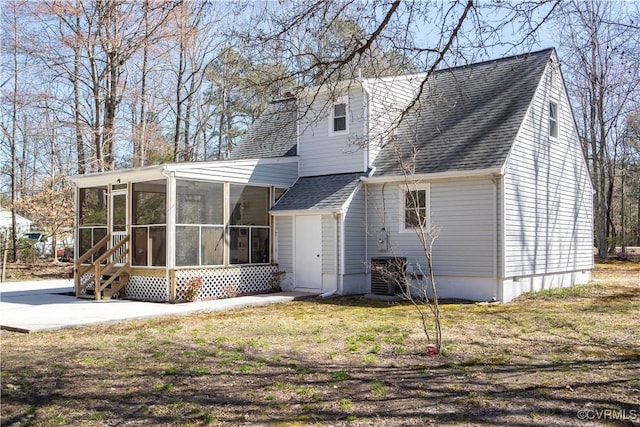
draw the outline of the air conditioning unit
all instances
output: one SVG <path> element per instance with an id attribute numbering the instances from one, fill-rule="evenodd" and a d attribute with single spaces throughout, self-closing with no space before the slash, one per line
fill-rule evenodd
<path id="1" fill-rule="evenodd" d="M 401 293 L 400 284 L 405 282 L 406 258 L 394 257 L 371 258 L 371 293 L 375 295 L 383 295 L 392 296 Z"/>

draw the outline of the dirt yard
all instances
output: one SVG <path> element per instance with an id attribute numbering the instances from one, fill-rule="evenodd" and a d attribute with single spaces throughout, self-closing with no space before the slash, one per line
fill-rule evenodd
<path id="1" fill-rule="evenodd" d="M 59 262 L 55 263 L 50 260 L 37 260 L 26 263 L 7 263 L 5 275 L 7 282 L 27 281 L 34 280 L 61 279 L 66 279 L 73 270 L 73 262 Z"/>
<path id="2" fill-rule="evenodd" d="M 640 263 L 613 262 L 598 265 L 591 285 L 525 296 L 510 304 L 451 304 L 442 306 L 444 349 L 441 355 L 427 356 L 425 339 L 413 306 L 348 298 L 300 301 L 281 305 L 212 314 L 203 314 L 25 335 L 2 331 L 1 414 L 3 426 L 28 426 L 243 425 L 295 426 L 318 425 L 389 426 L 424 425 L 640 425 Z"/>

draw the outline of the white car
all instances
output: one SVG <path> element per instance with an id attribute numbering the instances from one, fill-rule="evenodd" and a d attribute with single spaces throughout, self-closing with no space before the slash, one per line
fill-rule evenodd
<path id="1" fill-rule="evenodd" d="M 36 253 L 42 257 L 51 256 L 53 251 L 51 236 L 47 236 L 41 232 L 28 232 L 23 235 L 22 238 L 29 240 Z M 71 236 L 66 236 L 57 238 L 57 247 L 58 257 L 63 259 L 67 258 L 68 259 L 72 258 L 74 245 L 74 238 Z"/>

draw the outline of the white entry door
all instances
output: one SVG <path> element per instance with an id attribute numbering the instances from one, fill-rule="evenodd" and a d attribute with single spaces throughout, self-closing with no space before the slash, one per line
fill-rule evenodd
<path id="1" fill-rule="evenodd" d="M 295 217 L 295 289 L 301 291 L 322 292 L 322 238 L 321 215 L 303 215 Z"/>

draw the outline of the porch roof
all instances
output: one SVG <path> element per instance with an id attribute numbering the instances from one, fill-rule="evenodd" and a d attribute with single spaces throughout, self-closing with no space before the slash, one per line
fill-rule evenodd
<path id="1" fill-rule="evenodd" d="M 320 211 L 333 212 L 341 211 L 344 205 L 354 192 L 359 184 L 360 180 L 365 174 L 360 172 L 356 173 L 352 173 L 307 177 L 300 178 L 277 203 L 270 212 L 275 215 L 283 215 L 289 212 L 296 211 L 311 211 L 316 212 Z"/>
<path id="2" fill-rule="evenodd" d="M 297 176 L 297 156 L 289 157 L 257 159 L 227 160 L 194 162 L 171 163 L 142 167 L 121 169 L 98 173 L 93 173 L 68 177 L 69 181 L 79 187 L 87 187 L 119 183 L 148 181 L 160 179 L 166 179 L 173 175 L 177 178 L 198 180 L 239 183 L 246 183 L 258 185 L 271 185 L 283 187 L 288 187 L 293 184 Z"/>

